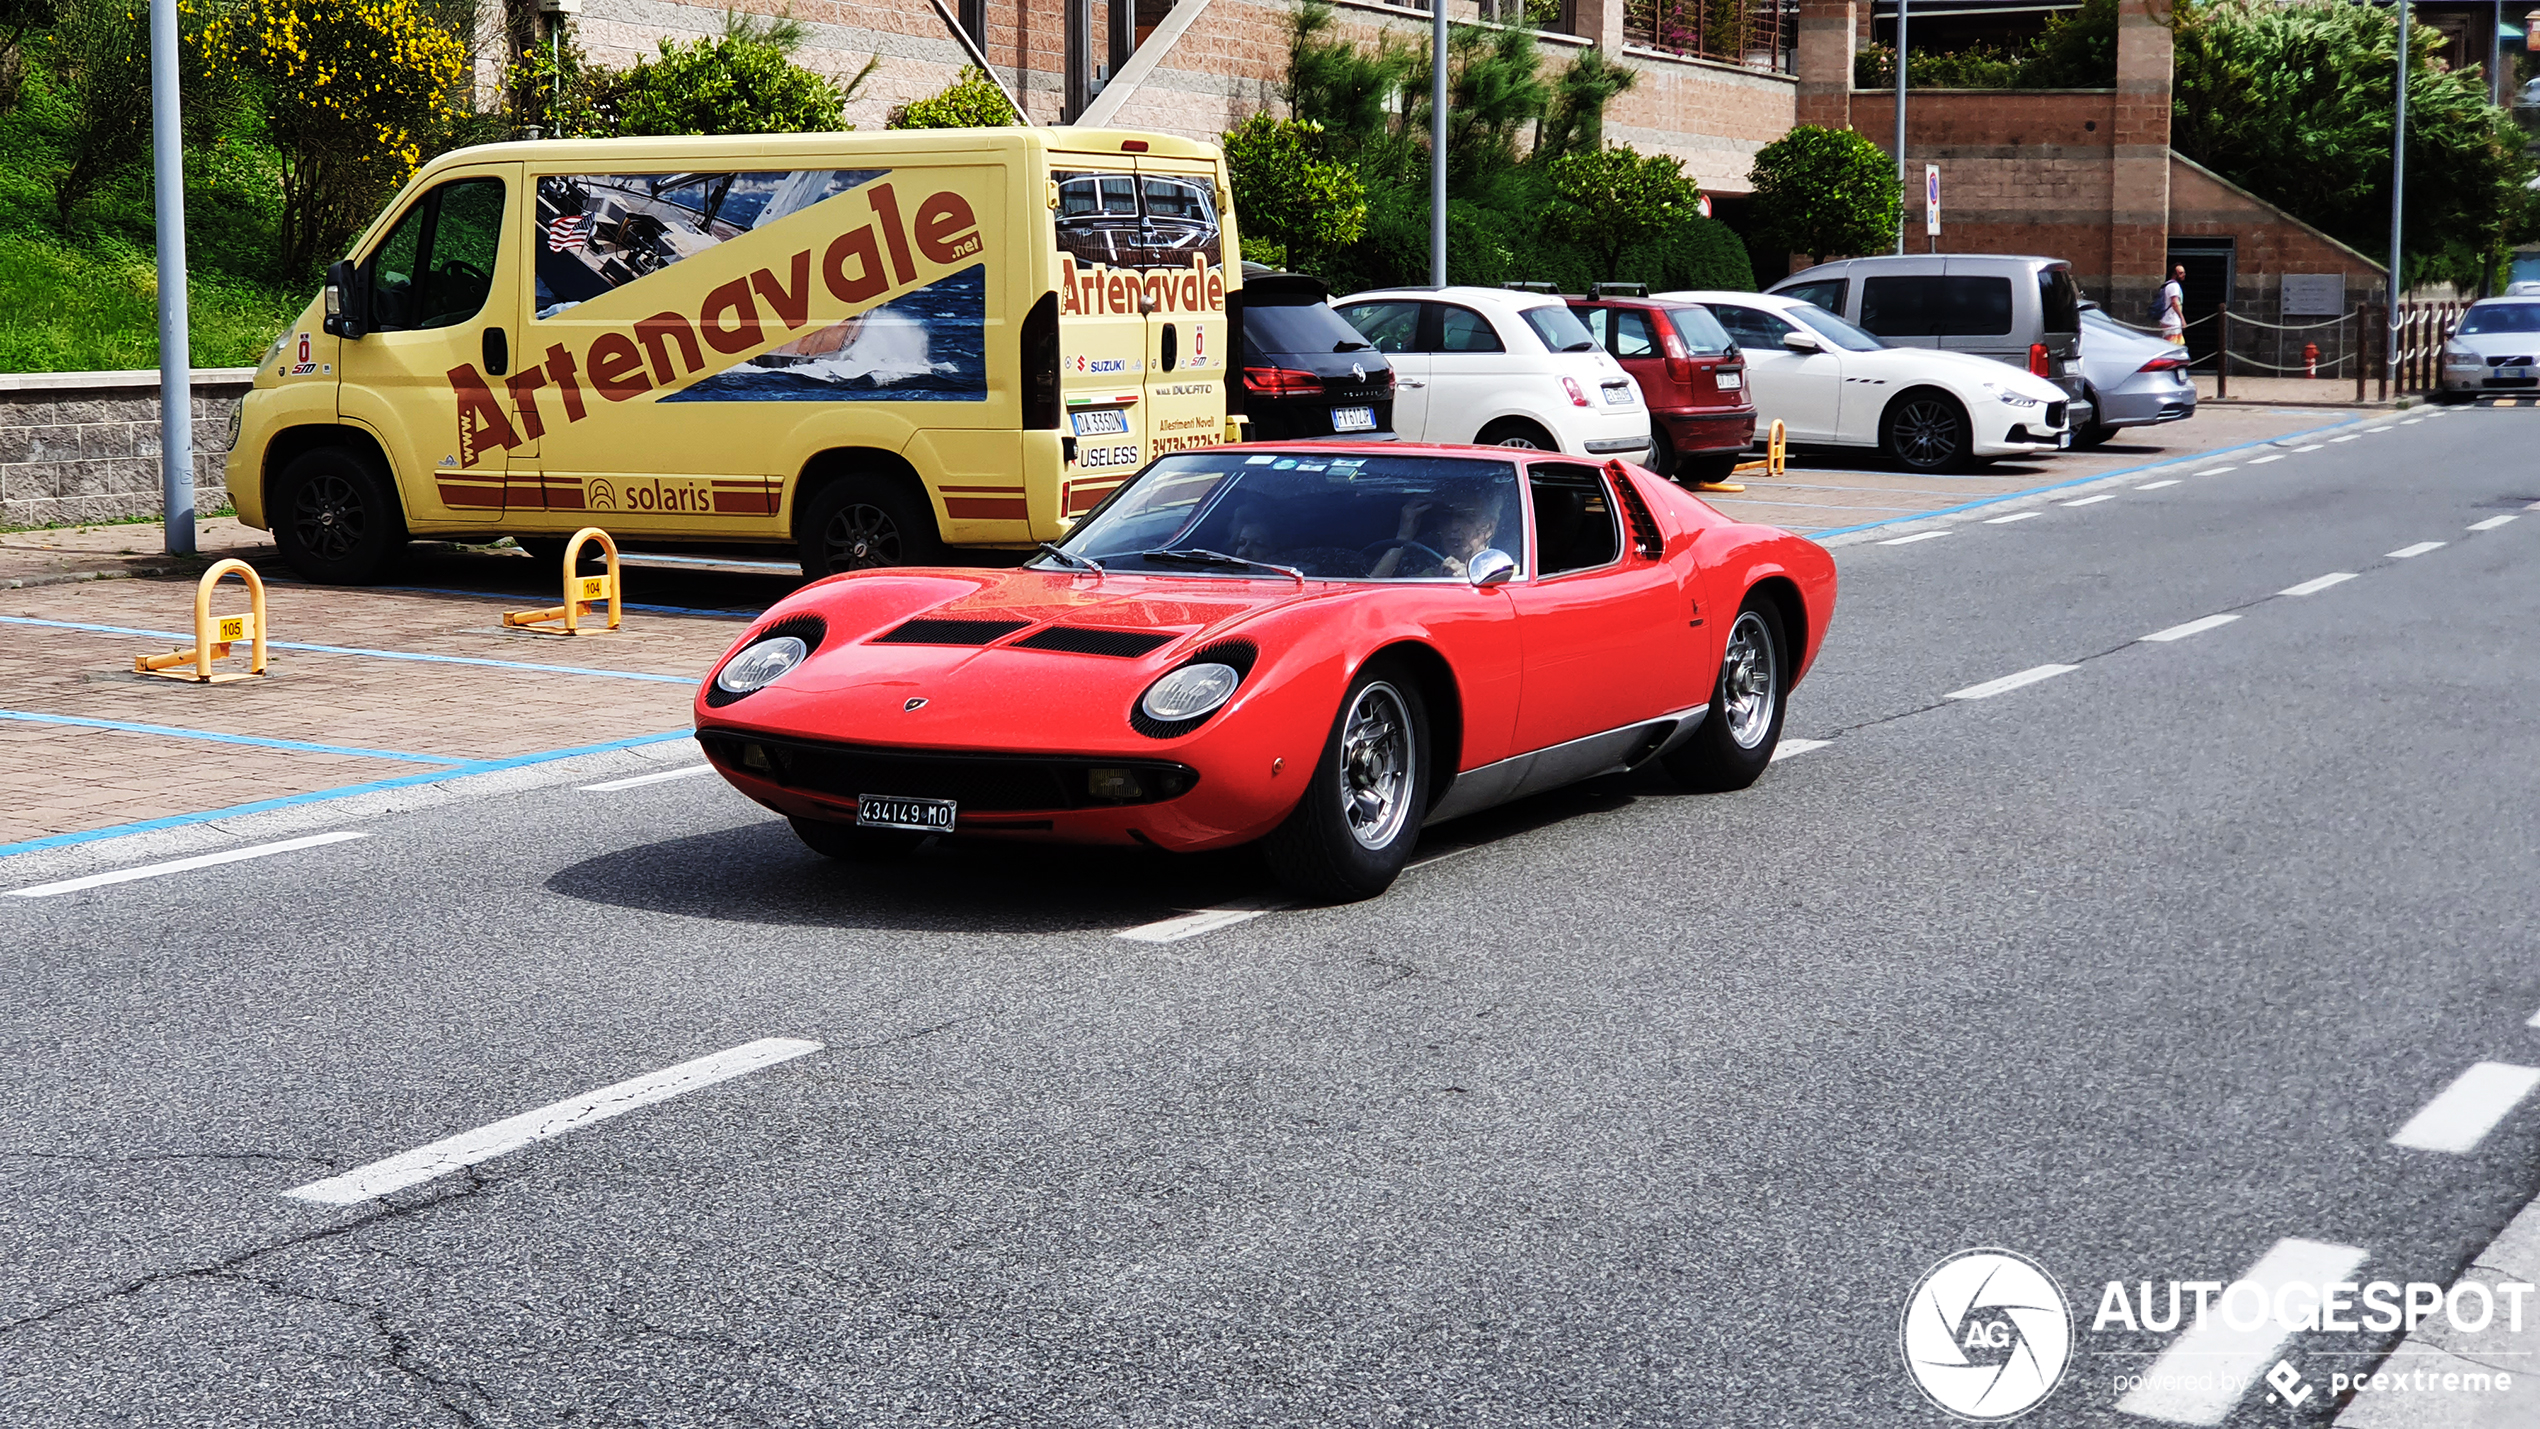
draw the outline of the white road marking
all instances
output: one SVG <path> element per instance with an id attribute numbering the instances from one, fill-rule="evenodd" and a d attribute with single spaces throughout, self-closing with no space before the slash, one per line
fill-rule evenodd
<path id="1" fill-rule="evenodd" d="M 2165 479 L 2142 485 L 2135 489 L 2139 491 L 2148 491 L 2157 490 L 2180 484 L 2177 479 Z"/>
<path id="2" fill-rule="evenodd" d="M 2140 1385 L 2117 1402 L 2121 1413 L 2172 1423 L 2209 1426 L 2222 1424 L 2293 1332 L 2279 1324 L 2275 1311 L 2278 1290 L 2287 1285 L 2333 1285 L 2345 1282 L 2367 1257 L 2362 1248 L 2286 1237 L 2276 1243 L 2234 1284 L 2253 1287 L 2209 1302 L 2201 1322 L 2190 1312 L 2179 1335 L 2141 1375 Z M 2252 1294 L 2263 1292 L 2267 1304 L 2254 1329 L 2236 1328 L 2251 1319 Z"/>
<path id="3" fill-rule="evenodd" d="M 2239 469 L 2232 464 L 2203 469 L 2193 474 L 2200 477 L 2222 474 Z"/>
<path id="4" fill-rule="evenodd" d="M 2535 501 L 2525 508 L 2527 510 L 2540 510 L 2540 501 Z"/>
<path id="5" fill-rule="evenodd" d="M 2070 501 L 2060 503 L 2068 507 L 2074 507 L 2085 506 L 2114 499 L 2114 493 L 2102 493 Z"/>
<path id="6" fill-rule="evenodd" d="M 1944 698 L 1968 700 L 1989 698 L 2075 670 L 2078 666 L 2062 664 L 2046 664 L 1950 692 Z"/>
<path id="7" fill-rule="evenodd" d="M 2474 532 L 2496 529 L 2517 519 L 2516 514 L 2503 514 L 2481 520 L 2468 526 L 2466 530 Z"/>
<path id="8" fill-rule="evenodd" d="M 2440 541 L 2425 541 L 2386 553 L 2386 558 L 2395 559 L 2409 559 L 2441 548 L 2448 543 Z"/>
<path id="9" fill-rule="evenodd" d="M 2140 637 L 2141 641 L 2166 643 L 2184 639 L 2231 623 L 2241 618 L 2236 614 L 2225 613 L 2207 616 L 2158 631 Z"/>
<path id="10" fill-rule="evenodd" d="M 2315 443 L 2298 447 L 2292 450 L 2296 453 L 2307 453 L 2323 449 L 2324 443 Z"/>
<path id="11" fill-rule="evenodd" d="M 1893 546 L 1908 544 L 1938 538 L 1950 533 L 1945 530 L 1932 530 L 1883 541 L 1878 544 Z"/>
<path id="12" fill-rule="evenodd" d="M 2042 515 L 2042 511 L 2028 510 L 1999 517 L 1986 519 L 1985 524 L 2007 524 L 2034 518 Z"/>
<path id="13" fill-rule="evenodd" d="M 2347 434 L 2332 438 L 2331 443 L 2342 443 L 2358 439 L 2357 434 Z"/>
<path id="14" fill-rule="evenodd" d="M 2299 583 L 2278 592 L 2281 596 L 2305 596 L 2323 591 L 2357 577 L 2352 573 L 2336 572 Z"/>
<path id="15" fill-rule="evenodd" d="M 2536 1028 L 2540 1028 L 2540 1011 L 2536 1011 L 2526 1022 L 2527 1026 Z"/>
<path id="16" fill-rule="evenodd" d="M 1464 847 L 1452 849 L 1424 858 L 1414 860 L 1405 866 L 1403 872 L 1407 873 L 1480 851 L 1486 845 L 1470 845 Z"/>
<path id="17" fill-rule="evenodd" d="M 2413 1116 L 2391 1139 L 2391 1144 L 2408 1148 L 2464 1154 L 2473 1150 L 2495 1126 L 2540 1084 L 2540 1068 L 2482 1061 L 2471 1066 Z"/>
<path id="18" fill-rule="evenodd" d="M 330 1205 L 351 1205 L 434 1179 L 542 1140 L 823 1049 L 823 1043 L 793 1038 L 766 1038 L 628 1080 L 441 1140 L 405 1153 L 284 1192 L 288 1197 Z"/>
<path id="19" fill-rule="evenodd" d="M 2371 427 L 2364 429 L 2368 433 L 2375 433 L 2386 432 L 2392 429 L 2391 425 L 2386 424 L 2378 426 Z"/>
<path id="20" fill-rule="evenodd" d="M 666 771 L 599 783 L 580 787 L 580 792 L 607 792 L 646 785 L 713 772 L 712 764 L 699 764 Z"/>
<path id="21" fill-rule="evenodd" d="M 2423 420 L 2423 418 L 2419 417 L 2417 418 L 2410 418 L 2401 420 L 2397 425 L 2413 425 Z"/>
<path id="22" fill-rule="evenodd" d="M 203 868 L 367 837 L 365 832 L 337 831 L 200 855 L 10 890 L 7 896 L 32 898 L 50 896 L 120 883 L 181 873 Z"/>
<path id="23" fill-rule="evenodd" d="M 2284 460 L 2284 453 L 2273 453 L 2249 459 L 2245 464 L 2250 465 L 2264 464 Z"/>
<path id="24" fill-rule="evenodd" d="M 1795 738 L 1784 738 L 1779 743 L 1769 762 L 1774 763 L 1827 746 L 1832 741 Z"/>
<path id="25" fill-rule="evenodd" d="M 1119 932 L 1116 937 L 1133 941 L 1158 944 L 1175 942 L 1238 924 L 1292 906 L 1282 901 L 1246 901 L 1217 907 L 1196 910 Z"/>

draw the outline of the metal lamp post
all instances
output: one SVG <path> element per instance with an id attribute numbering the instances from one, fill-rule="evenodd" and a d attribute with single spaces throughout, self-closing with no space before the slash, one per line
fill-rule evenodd
<path id="1" fill-rule="evenodd" d="M 184 176 L 179 101 L 179 45 L 176 0 L 152 0 L 150 11 L 150 52 L 161 390 L 161 442 L 164 548 L 168 554 L 192 554 L 196 548 L 191 418 L 190 351 L 184 229 Z"/>
<path id="2" fill-rule="evenodd" d="M 2388 331 L 2385 342 L 2385 380 L 2395 386 L 2399 379 L 2402 322 L 2401 301 L 2404 290 L 2402 246 L 2410 24 L 2408 0 L 2397 0 L 2396 10 L 2398 23 L 2396 93 L 2392 164 L 2393 186 L 2390 215 Z"/>
<path id="3" fill-rule="evenodd" d="M 1896 0 L 1895 48 L 1895 84 L 1894 149 L 1900 183 L 1900 206 L 1895 252 L 1901 256 L 1906 250 L 1906 207 L 1901 200 L 1908 184 L 1906 156 L 1906 113 L 1908 78 L 1907 41 L 1908 0 Z"/>
<path id="4" fill-rule="evenodd" d="M 1432 15 L 1432 170 L 1431 277 L 1433 286 L 1442 287 L 1448 284 L 1447 205 L 1447 159 L 1448 57 L 1449 39 L 1445 0 L 1430 0 Z"/>

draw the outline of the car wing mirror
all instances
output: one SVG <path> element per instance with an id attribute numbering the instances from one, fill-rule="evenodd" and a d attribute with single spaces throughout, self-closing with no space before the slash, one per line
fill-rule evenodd
<path id="1" fill-rule="evenodd" d="M 1824 346 L 1815 338 L 1805 333 L 1793 332 L 1784 335 L 1781 341 L 1783 347 L 1790 351 L 1800 353 L 1812 353 L 1822 351 Z"/>
<path id="2" fill-rule="evenodd" d="M 365 335 L 368 306 L 361 271 L 349 260 L 338 260 L 329 267 L 326 277 L 324 331 L 330 335 L 357 339 Z"/>
<path id="3" fill-rule="evenodd" d="M 1467 566 L 1468 579 L 1475 588 L 1487 588 L 1505 584 L 1514 579 L 1519 569 L 1517 561 L 1506 552 L 1495 548 L 1488 548 L 1475 555 Z"/>

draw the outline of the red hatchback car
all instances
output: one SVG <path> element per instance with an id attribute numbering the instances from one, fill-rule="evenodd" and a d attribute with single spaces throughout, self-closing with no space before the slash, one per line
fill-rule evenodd
<path id="1" fill-rule="evenodd" d="M 1701 484 L 1725 480 L 1754 441 L 1756 410 L 1745 382 L 1745 362 L 1732 340 L 1707 309 L 1693 302 L 1602 295 L 1569 303 L 1600 344 L 1636 379 L 1652 415 L 1653 450 L 1649 468 L 1683 482 Z"/>

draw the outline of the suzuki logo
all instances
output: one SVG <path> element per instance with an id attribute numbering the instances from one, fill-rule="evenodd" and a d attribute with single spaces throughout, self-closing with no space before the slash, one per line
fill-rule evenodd
<path id="1" fill-rule="evenodd" d="M 929 703 L 928 699 L 923 697 L 909 698 L 904 704 L 903 708 L 904 712 L 913 712 L 923 707 Z"/>

